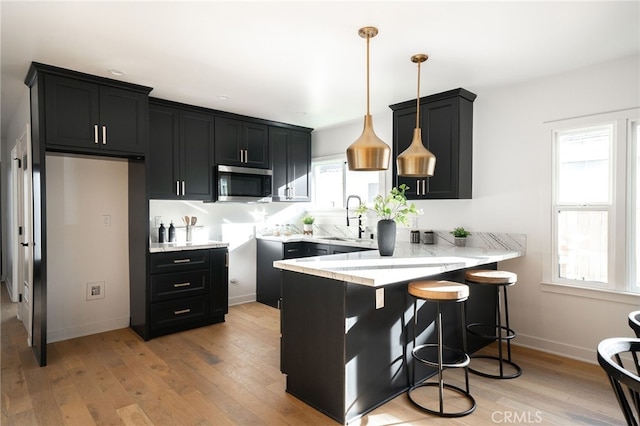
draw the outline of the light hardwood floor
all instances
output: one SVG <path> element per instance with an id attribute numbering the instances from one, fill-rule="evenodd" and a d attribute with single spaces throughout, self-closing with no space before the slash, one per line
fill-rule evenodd
<path id="1" fill-rule="evenodd" d="M 1 367 L 2 425 L 322 425 L 339 424 L 285 392 L 285 379 L 279 370 L 279 311 L 256 302 L 230 307 L 227 322 L 158 338 L 145 342 L 128 328 L 50 344 L 48 366 L 39 368 L 27 343 L 24 328 L 16 318 L 16 306 L 10 303 L 5 288 L 2 284 Z M 513 355 L 524 371 L 522 377 L 511 380 L 493 380 L 471 375 L 471 390 L 479 407 L 471 415 L 456 419 L 443 419 L 431 416 L 414 408 L 403 394 L 381 406 L 356 423 L 362 425 L 433 425 L 445 424 L 468 425 L 501 424 L 607 425 L 624 424 L 613 393 L 599 366 L 516 347 Z M 452 372 L 451 379 L 458 382 L 462 376 Z"/>

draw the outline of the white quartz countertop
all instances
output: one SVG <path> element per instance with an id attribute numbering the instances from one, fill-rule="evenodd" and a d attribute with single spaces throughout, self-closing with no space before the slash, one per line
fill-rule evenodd
<path id="1" fill-rule="evenodd" d="M 325 236 L 311 236 L 299 234 L 295 234 L 288 236 L 283 235 L 277 236 L 270 235 L 266 236 L 256 236 L 256 238 L 270 241 L 274 241 L 283 243 L 300 242 L 306 242 L 322 244 L 327 244 L 351 246 L 373 249 L 377 249 L 377 241 L 373 239 L 362 239 L 345 237 Z"/>
<path id="2" fill-rule="evenodd" d="M 476 247 L 459 247 L 448 244 L 440 244 L 430 245 L 405 242 L 397 242 L 393 256 L 380 256 L 378 250 L 363 251 L 350 253 L 275 261 L 273 264 L 275 268 L 328 278 L 336 280 L 376 287 L 430 276 L 442 273 L 496 262 L 519 257 L 525 254 L 524 248 L 520 249 Z"/>
<path id="3" fill-rule="evenodd" d="M 203 249 L 227 247 L 229 246 L 229 243 L 218 241 L 214 241 L 209 240 L 209 241 L 186 242 L 160 243 L 156 243 L 154 242 L 150 243 L 149 252 L 151 253 L 166 252 L 179 251 Z"/>

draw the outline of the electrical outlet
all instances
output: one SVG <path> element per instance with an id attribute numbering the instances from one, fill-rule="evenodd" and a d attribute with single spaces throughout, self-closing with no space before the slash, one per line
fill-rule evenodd
<path id="1" fill-rule="evenodd" d="M 86 300 L 104 299 L 105 295 L 105 281 L 100 281 L 96 282 L 86 282 Z"/>
<path id="2" fill-rule="evenodd" d="M 157 228 L 159 227 L 162 222 L 162 217 L 160 216 L 155 216 L 154 219 L 154 227 Z"/>
<path id="3" fill-rule="evenodd" d="M 107 214 L 104 214 L 103 217 L 103 223 L 105 227 L 110 227 L 111 225 L 111 215 Z"/>

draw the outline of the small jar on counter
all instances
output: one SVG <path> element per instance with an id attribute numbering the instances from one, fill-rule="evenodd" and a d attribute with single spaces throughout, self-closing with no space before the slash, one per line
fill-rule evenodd
<path id="1" fill-rule="evenodd" d="M 424 238 L 423 240 L 424 244 L 434 244 L 435 242 L 435 235 L 433 231 L 425 231 L 424 234 Z"/>

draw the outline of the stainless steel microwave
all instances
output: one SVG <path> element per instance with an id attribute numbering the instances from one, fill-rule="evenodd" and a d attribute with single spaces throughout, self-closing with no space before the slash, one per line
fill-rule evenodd
<path id="1" fill-rule="evenodd" d="M 233 166 L 218 165 L 216 174 L 217 178 L 217 190 L 218 192 L 217 201 L 228 202 L 270 202 L 272 193 L 272 170 Z"/>

